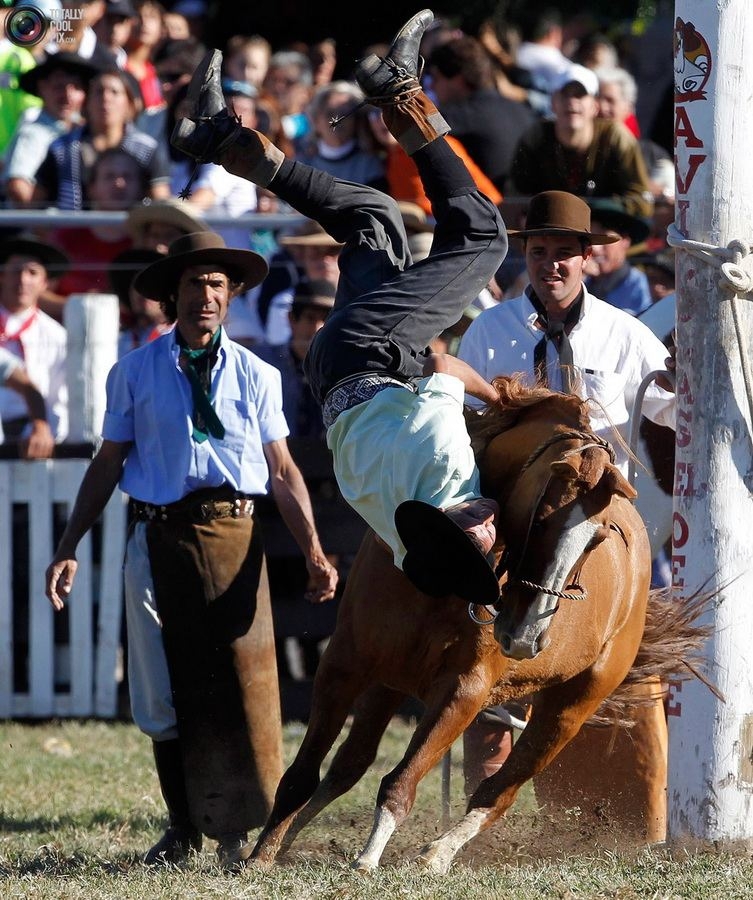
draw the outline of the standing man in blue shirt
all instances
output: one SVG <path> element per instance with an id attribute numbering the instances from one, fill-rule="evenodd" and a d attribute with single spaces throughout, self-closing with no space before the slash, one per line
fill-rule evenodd
<path id="1" fill-rule="evenodd" d="M 148 863 L 175 863 L 202 845 L 202 833 L 217 840 L 219 861 L 230 868 L 250 853 L 247 831 L 264 824 L 282 771 L 280 713 L 273 630 L 263 548 L 253 517 L 253 497 L 270 490 L 305 558 L 309 576 L 307 598 L 315 603 L 333 598 L 338 576 L 322 552 L 305 483 L 287 448 L 279 372 L 227 337 L 222 326 L 231 298 L 258 284 L 268 271 L 263 258 L 254 252 L 227 248 L 218 234 L 203 232 L 180 237 L 170 245 L 169 254 L 137 274 L 134 287 L 143 294 L 159 300 L 175 329 L 121 358 L 109 373 L 102 445 L 85 474 L 73 511 L 46 576 L 47 595 L 58 611 L 70 594 L 77 566 L 75 554 L 79 541 L 98 518 L 117 484 L 131 498 L 132 520 L 124 566 L 132 712 L 134 720 L 153 741 L 157 771 L 171 821 L 166 833 L 145 857 Z"/>

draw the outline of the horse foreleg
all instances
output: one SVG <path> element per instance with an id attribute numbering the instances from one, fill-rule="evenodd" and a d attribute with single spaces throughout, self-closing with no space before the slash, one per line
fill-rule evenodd
<path id="1" fill-rule="evenodd" d="M 459 850 L 480 833 L 495 823 L 512 805 L 522 785 L 547 766 L 567 743 L 575 736 L 582 725 L 595 711 L 604 695 L 590 693 L 583 685 L 591 679 L 580 676 L 567 683 L 547 690 L 545 703 L 537 703 L 531 718 L 500 770 L 483 781 L 471 796 L 466 814 L 457 824 L 422 849 L 416 861 L 437 873 L 446 873 Z"/>
<path id="2" fill-rule="evenodd" d="M 477 697 L 464 696 L 462 703 L 453 693 L 451 701 L 444 700 L 427 707 L 413 735 L 403 759 L 381 782 L 375 812 L 373 828 L 366 845 L 354 863 L 354 868 L 364 871 L 377 867 L 386 846 L 393 833 L 407 817 L 413 806 L 418 783 L 440 760 L 447 750 L 477 714 L 489 690 L 482 688 Z"/>
<path id="3" fill-rule="evenodd" d="M 355 699 L 363 688 L 361 680 L 357 678 L 352 670 L 341 668 L 335 663 L 329 662 L 335 657 L 329 651 L 322 659 L 315 679 L 310 718 L 306 733 L 294 761 L 283 775 L 277 790 L 273 807 L 268 819 L 256 842 L 249 864 L 256 866 L 270 866 L 279 852 L 284 837 L 298 813 L 314 794 L 319 784 L 321 764 L 340 733 Z"/>
<path id="4" fill-rule="evenodd" d="M 381 685 L 374 685 L 359 699 L 353 713 L 353 719 L 349 733 L 334 756 L 325 776 L 311 798 L 294 819 L 283 840 L 280 848 L 282 852 L 287 850 L 300 832 L 314 817 L 333 801 L 347 792 L 359 781 L 374 761 L 382 736 L 400 704 L 405 698 L 405 694 L 392 690 Z"/>

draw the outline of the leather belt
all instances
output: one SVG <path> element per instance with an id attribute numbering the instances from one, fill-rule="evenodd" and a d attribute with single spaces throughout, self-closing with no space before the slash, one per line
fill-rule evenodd
<path id="1" fill-rule="evenodd" d="M 386 388 L 399 387 L 415 392 L 414 386 L 410 383 L 388 375 L 369 373 L 361 373 L 340 381 L 327 393 L 322 406 L 322 416 L 325 427 L 329 428 L 334 422 L 339 414 L 359 404 L 370 400 L 378 393 Z"/>
<path id="2" fill-rule="evenodd" d="M 220 518 L 247 518 L 252 516 L 254 511 L 254 499 L 240 494 L 233 498 L 227 499 L 192 499 L 192 495 L 170 504 L 157 505 L 131 499 L 129 505 L 132 518 L 138 521 L 161 522 L 178 522 L 198 524 L 204 523 Z"/>

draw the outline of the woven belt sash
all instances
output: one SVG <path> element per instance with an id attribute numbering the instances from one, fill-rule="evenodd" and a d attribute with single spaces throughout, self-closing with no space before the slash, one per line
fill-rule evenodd
<path id="1" fill-rule="evenodd" d="M 191 500 L 190 497 L 170 504 L 157 505 L 130 499 L 130 509 L 132 518 L 139 521 L 174 522 L 179 521 L 199 524 L 221 518 L 243 518 L 252 517 L 254 510 L 254 499 L 242 495 L 226 500 L 197 499 Z"/>
<path id="2" fill-rule="evenodd" d="M 390 376 L 375 374 L 361 374 L 340 381 L 329 391 L 324 400 L 322 408 L 323 421 L 326 428 L 330 427 L 334 422 L 339 414 L 363 402 L 370 400 L 378 393 L 386 388 L 399 387 L 415 392 L 415 388 L 411 384 Z"/>

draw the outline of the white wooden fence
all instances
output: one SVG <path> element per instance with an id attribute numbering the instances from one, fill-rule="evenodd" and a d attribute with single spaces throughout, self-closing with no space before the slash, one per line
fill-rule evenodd
<path id="1" fill-rule="evenodd" d="M 81 541 L 77 554 L 79 565 L 74 587 L 68 602 L 68 635 L 55 637 L 54 612 L 45 595 L 44 574 L 54 552 L 53 524 L 55 504 L 64 504 L 70 512 L 89 459 L 65 459 L 39 461 L 0 460 L 0 677 L 0 718 L 111 717 L 116 715 L 122 607 L 122 561 L 126 535 L 125 496 L 116 490 L 102 517 L 99 559 L 95 558 L 91 533 Z M 29 583 L 28 606 L 28 629 L 24 640 L 14 641 L 14 615 L 18 610 L 12 580 L 13 558 L 26 534 L 14 532 L 14 504 L 24 505 L 28 512 Z M 13 657 L 27 645 L 25 690 L 17 690 L 19 660 Z"/>

